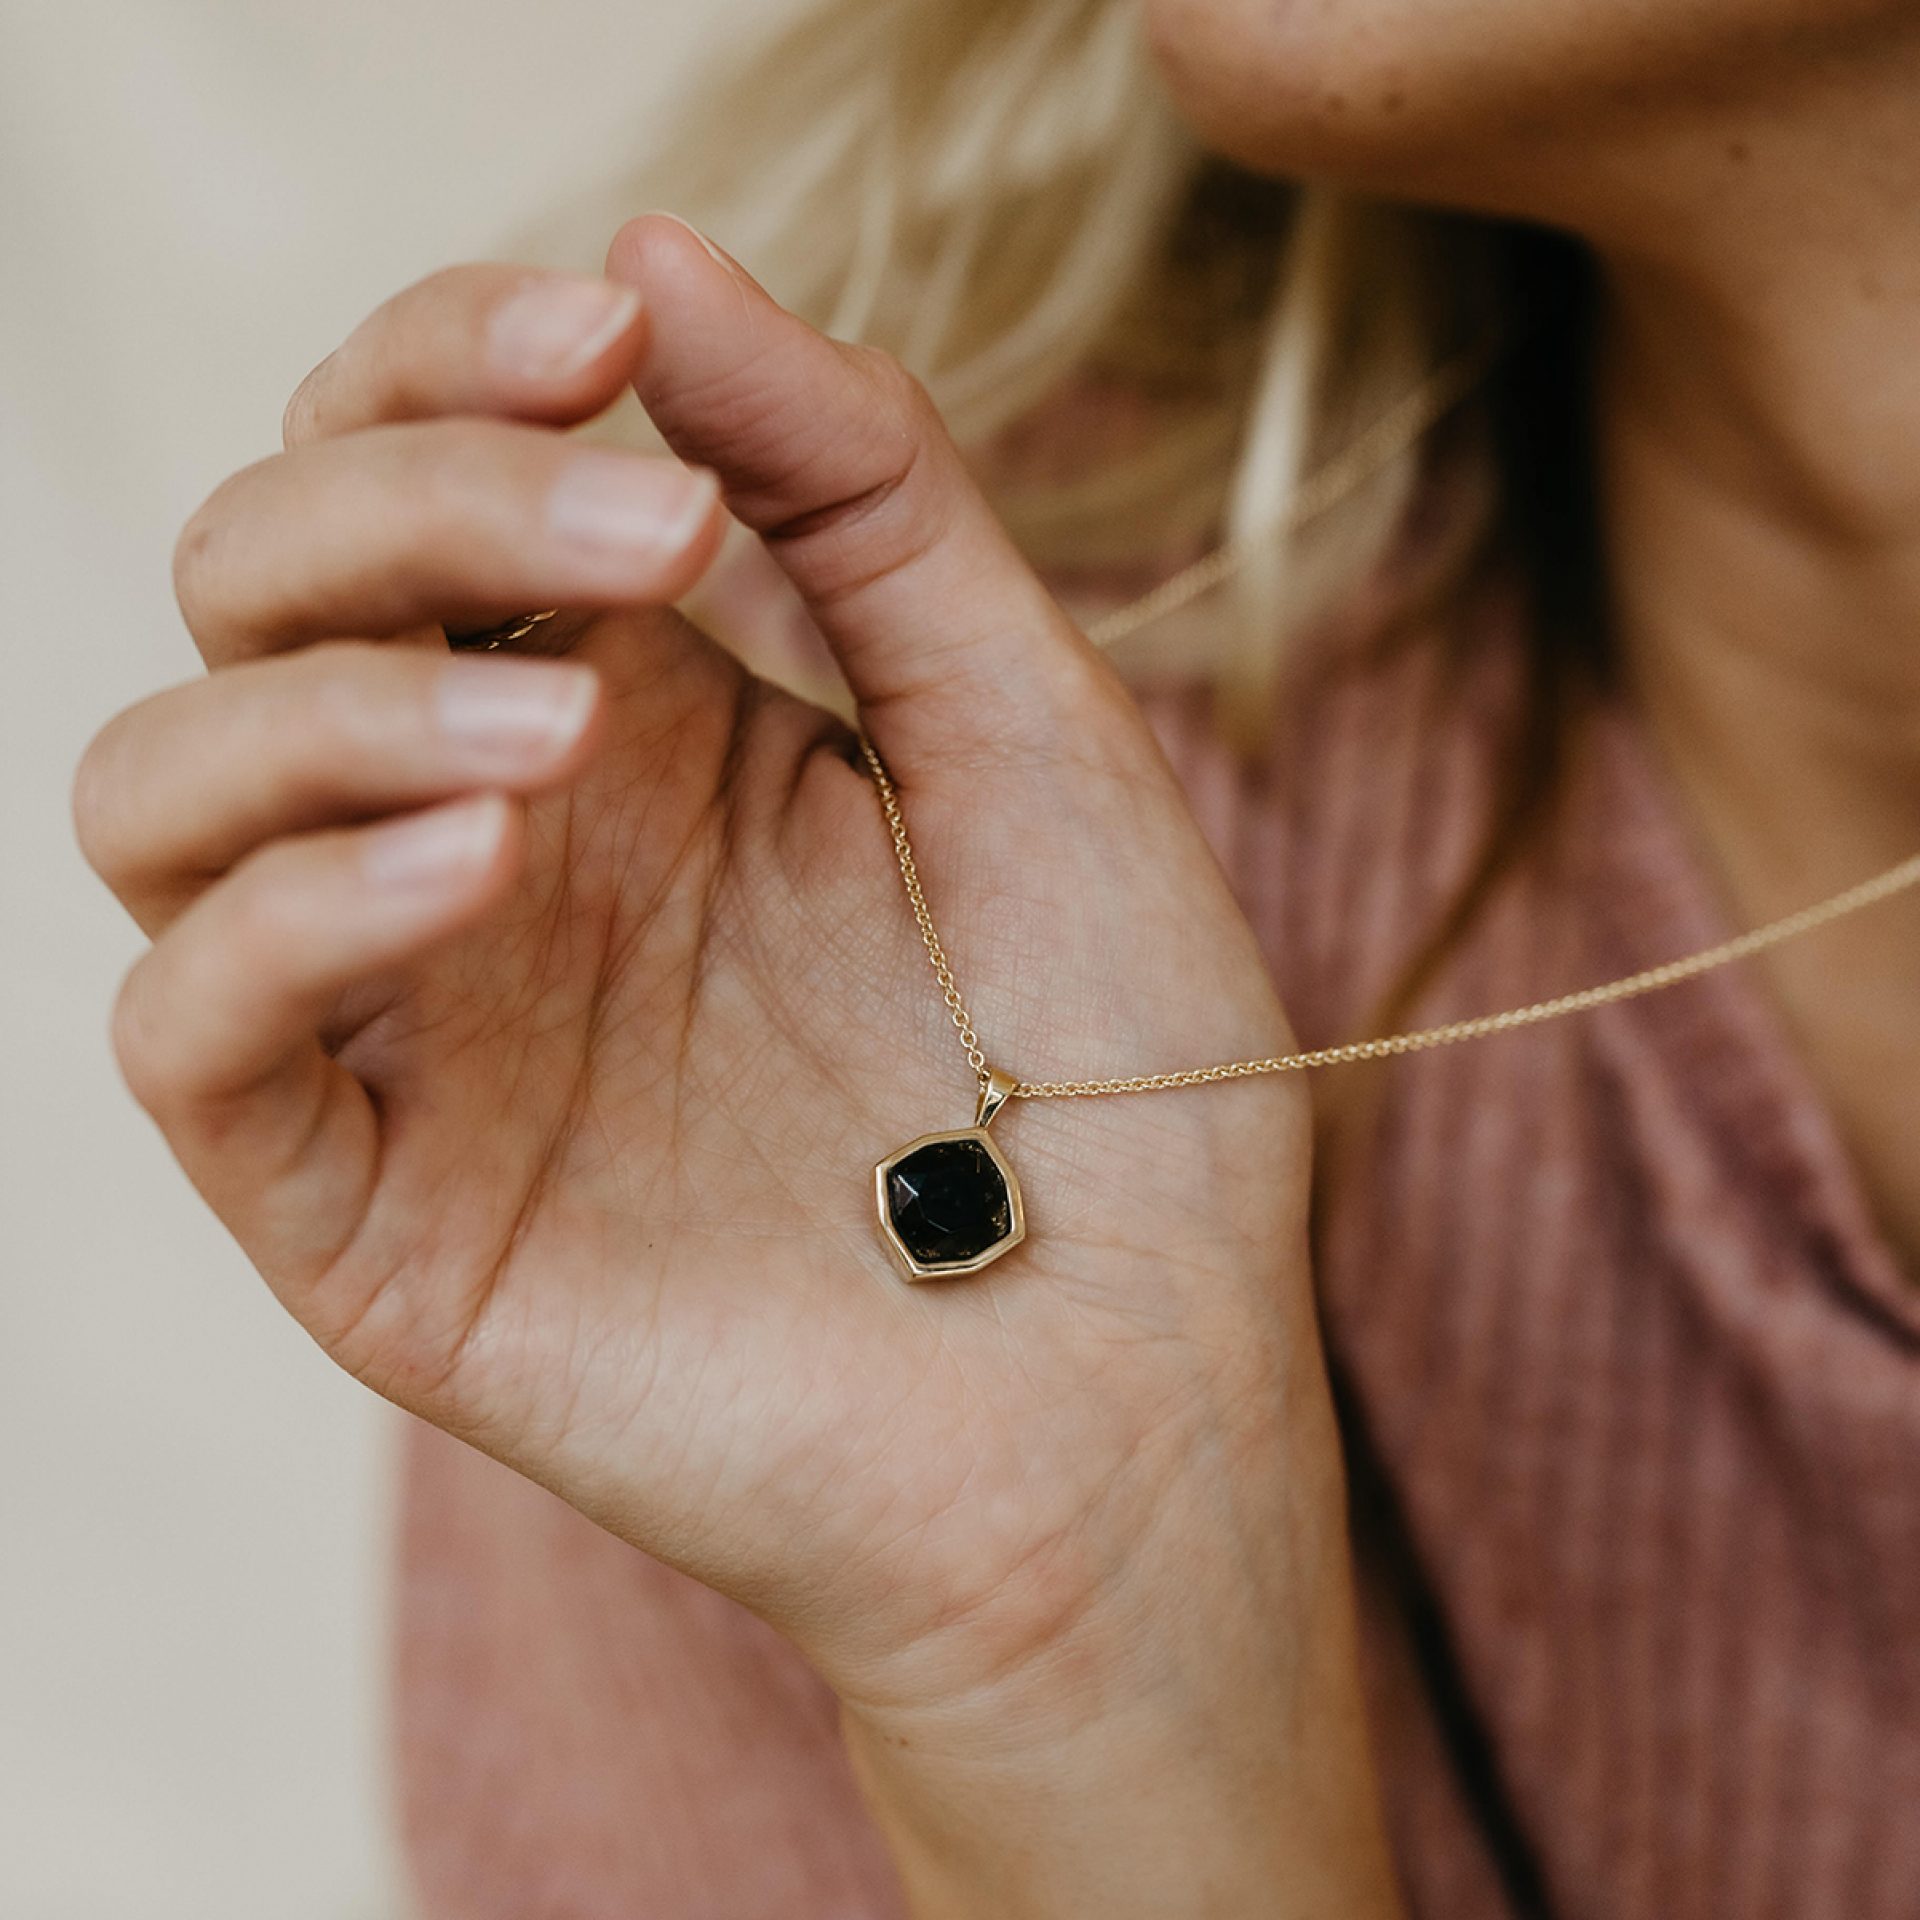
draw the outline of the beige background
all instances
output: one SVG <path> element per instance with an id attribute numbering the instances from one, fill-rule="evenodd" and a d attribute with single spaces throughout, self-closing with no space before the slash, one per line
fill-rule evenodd
<path id="1" fill-rule="evenodd" d="M 6 696 L 0 710 L 0 1914 L 22 1920 L 383 1920 L 404 1912 L 386 1821 L 382 1760 L 383 1557 L 392 1415 L 327 1364 L 272 1304 L 117 1085 L 104 1040 L 105 1010 L 137 940 L 70 848 L 65 789 L 83 741 L 112 709 L 195 668 L 166 583 L 173 530 L 223 472 L 272 450 L 285 393 L 368 306 L 436 263 L 486 251 L 562 192 L 619 166 L 722 0 L 442 0 L 10 0 L 0 11 L 0 596 Z"/>

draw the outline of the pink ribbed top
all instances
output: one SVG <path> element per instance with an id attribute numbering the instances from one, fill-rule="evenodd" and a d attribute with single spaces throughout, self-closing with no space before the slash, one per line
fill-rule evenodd
<path id="1" fill-rule="evenodd" d="M 1393 1064 L 1330 1196 L 1316 1270 L 1351 1442 L 1369 1674 L 1390 1828 L 1414 1915 L 1621 1920 L 1910 1920 L 1920 1912 L 1920 1298 L 1873 1224 L 1836 1136 L 1753 976 L 1736 970 L 1561 1024 Z M 408 1453 L 397 1704 L 405 1828 L 428 1920 L 895 1920 L 901 1903 L 837 1745 L 832 1699 L 777 1636 L 739 1610 L 600 1532 L 543 1491 L 421 1427 Z M 1329 683 L 1266 767 L 1237 769 L 1211 737 L 1197 696 L 1151 693 L 1151 716 L 1267 950 L 1304 1043 L 1352 1037 L 1462 873 L 1482 821 L 1515 633 L 1511 613 L 1492 607 L 1479 667 L 1452 677 L 1432 649 Z M 1565 832 L 1505 884 L 1417 1011 L 1424 1020 L 1496 1008 L 1631 971 L 1727 934 L 1713 891 L 1631 716 L 1604 713 L 1572 772 Z"/>

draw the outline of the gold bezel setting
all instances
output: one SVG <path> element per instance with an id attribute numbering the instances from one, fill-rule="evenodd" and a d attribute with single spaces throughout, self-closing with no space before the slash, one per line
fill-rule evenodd
<path id="1" fill-rule="evenodd" d="M 897 1265 L 910 1281 L 957 1277 L 979 1272 L 1021 1243 L 1025 1236 L 1024 1206 L 1018 1180 L 1011 1165 L 984 1124 L 971 1127 L 932 1132 L 917 1137 L 875 1165 L 876 1206 L 882 1237 Z M 930 1263 L 919 1260 L 902 1240 L 893 1220 L 888 1195 L 888 1176 L 897 1165 L 921 1150 L 935 1144 L 961 1141 L 978 1142 L 985 1150 L 1005 1184 L 1009 1206 L 1010 1225 L 1006 1233 L 980 1253 L 964 1260 Z"/>

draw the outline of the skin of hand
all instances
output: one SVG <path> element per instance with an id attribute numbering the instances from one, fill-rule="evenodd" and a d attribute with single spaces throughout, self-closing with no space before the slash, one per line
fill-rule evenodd
<path id="1" fill-rule="evenodd" d="M 915 1134 L 970 1121 L 975 1089 L 915 929 L 872 787 L 840 720 L 755 680 L 670 608 L 714 557 L 727 509 L 768 545 L 824 630 L 896 779 L 929 889 L 992 1057 L 1028 1077 L 1141 1071 L 1284 1049 L 1289 1035 L 1256 946 L 1137 707 L 1010 547 L 919 390 L 892 362 L 809 330 L 688 227 L 649 215 L 617 237 L 604 283 L 490 267 L 451 270 L 396 298 L 312 374 L 287 410 L 286 450 L 224 483 L 181 537 L 178 595 L 212 673 L 111 721 L 84 759 L 74 798 L 83 848 L 153 940 L 118 1001 L 113 1036 L 129 1084 L 282 1302 L 333 1359 L 378 1392 L 542 1482 L 615 1533 L 740 1599 L 792 1636 L 840 1694 L 854 1759 L 920 1913 L 1391 1913 L 1358 1699 L 1337 1445 L 1311 1312 L 1304 1231 L 1309 1141 L 1304 1088 L 1289 1078 L 1094 1102 L 1013 1103 L 995 1124 L 1028 1200 L 1026 1245 L 979 1277 L 909 1287 L 877 1240 L 871 1167 Z M 556 658 L 450 657 L 440 630 L 551 605 L 592 608 L 540 630 Z M 630 379 L 679 460 L 584 445 L 558 430 L 599 413 Z"/>

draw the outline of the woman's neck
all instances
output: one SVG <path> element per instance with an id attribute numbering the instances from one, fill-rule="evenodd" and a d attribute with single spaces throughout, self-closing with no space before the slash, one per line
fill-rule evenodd
<path id="1" fill-rule="evenodd" d="M 1897 136 L 1866 104 L 1823 145 L 1786 122 L 1723 142 L 1724 189 L 1693 218 L 1642 225 L 1662 243 L 1605 249 L 1599 434 L 1617 629 L 1626 672 L 1740 918 L 1753 921 L 1791 910 L 1920 849 L 1920 224 L 1920 123 L 1910 110 L 1917 78 L 1903 74 Z M 1920 1133 L 1920 915 L 1911 898 L 1783 951 L 1770 977 L 1898 1238 L 1920 1271 L 1920 1191 L 1911 1146 Z"/>
<path id="2" fill-rule="evenodd" d="M 1606 306 L 1601 330 L 1600 441 L 1621 644 L 1633 679 L 1677 762 L 1713 813 L 1735 812 L 1774 847 L 1777 884 L 1833 884 L 1920 845 L 1920 221 L 1919 48 L 1899 41 L 1841 74 L 1809 74 L 1799 99 L 1773 97 L 1694 114 L 1666 152 L 1638 156 L 1632 202 L 1598 214 Z"/>

